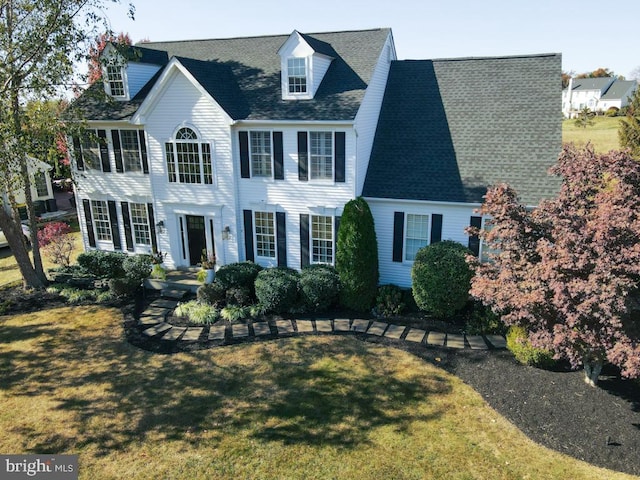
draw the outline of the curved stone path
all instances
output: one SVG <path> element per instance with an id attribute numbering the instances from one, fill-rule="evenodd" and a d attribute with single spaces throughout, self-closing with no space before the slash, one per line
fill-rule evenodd
<path id="1" fill-rule="evenodd" d="M 168 314 L 176 308 L 178 301 L 164 298 L 153 300 L 140 315 L 138 323 L 143 335 L 162 341 L 177 342 L 209 342 L 212 347 L 236 343 L 247 339 L 283 337 L 304 334 L 360 333 L 433 347 L 482 350 L 493 349 L 504 349 L 506 345 L 505 338 L 499 335 L 476 335 L 450 334 L 434 331 L 429 331 L 375 320 L 340 318 L 297 319 L 293 320 L 273 319 L 236 324 L 223 323 L 200 327 L 188 327 L 174 326 L 166 321 Z"/>

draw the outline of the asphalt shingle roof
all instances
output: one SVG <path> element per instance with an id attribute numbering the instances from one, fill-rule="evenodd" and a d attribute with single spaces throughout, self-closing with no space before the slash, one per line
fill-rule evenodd
<path id="1" fill-rule="evenodd" d="M 574 79 L 573 84 L 572 91 L 589 90 L 599 90 L 601 91 L 609 86 L 609 84 L 614 80 L 610 77 L 598 77 L 594 78 L 588 78 Z"/>
<path id="2" fill-rule="evenodd" d="M 391 67 L 363 192 L 366 197 L 452 202 L 481 203 L 489 185 L 499 182 L 507 182 L 517 190 L 523 203 L 533 206 L 556 193 L 560 180 L 547 175 L 547 170 L 556 160 L 561 148 L 560 84 L 561 62 L 559 54 L 543 55 L 493 58 L 476 58 L 393 62 Z"/>
<path id="3" fill-rule="evenodd" d="M 628 90 L 635 85 L 637 89 L 637 81 L 630 81 L 616 80 L 602 96 L 600 100 L 615 100 L 619 99 L 626 100 L 623 96 L 627 95 Z"/>
<path id="4" fill-rule="evenodd" d="M 314 98 L 310 100 L 282 100 L 280 58 L 277 53 L 281 45 L 288 39 L 289 35 L 220 39 L 144 43 L 144 49 L 165 52 L 168 58 L 177 57 L 234 119 L 271 120 L 354 120 L 385 42 L 390 33 L 390 29 L 373 29 L 369 30 L 305 34 L 304 38 L 321 53 L 334 57 Z M 131 102 L 97 102 L 93 99 L 84 100 L 85 92 L 76 105 L 89 120 L 125 119 L 133 114 L 150 88 L 144 88 Z M 233 79 L 233 86 L 218 88 L 216 81 Z"/>

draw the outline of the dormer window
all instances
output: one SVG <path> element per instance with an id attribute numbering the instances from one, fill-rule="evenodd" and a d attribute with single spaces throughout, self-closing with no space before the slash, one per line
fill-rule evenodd
<path id="1" fill-rule="evenodd" d="M 119 65 L 108 65 L 106 68 L 106 80 L 110 95 L 114 97 L 126 97 L 125 86 L 123 71 L 123 67 Z"/>
<path id="2" fill-rule="evenodd" d="M 288 89 L 290 94 L 307 93 L 306 58 L 289 58 L 287 63 L 288 69 Z"/>

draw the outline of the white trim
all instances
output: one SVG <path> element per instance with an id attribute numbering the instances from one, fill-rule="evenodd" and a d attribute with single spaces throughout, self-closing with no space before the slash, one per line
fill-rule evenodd
<path id="1" fill-rule="evenodd" d="M 232 123 L 235 126 L 241 127 L 245 125 L 252 125 L 256 127 L 263 125 L 278 125 L 294 127 L 298 125 L 318 125 L 329 126 L 334 125 L 337 127 L 342 128 L 345 126 L 354 126 L 356 122 L 353 120 L 237 120 Z"/>
<path id="2" fill-rule="evenodd" d="M 399 204 L 404 203 L 416 204 L 437 205 L 463 206 L 474 207 L 481 207 L 482 203 L 455 202 L 422 200 L 398 199 L 375 197 L 363 197 L 367 202 Z"/>
<path id="3" fill-rule="evenodd" d="M 417 212 L 417 211 L 412 210 L 408 212 L 406 211 L 402 213 L 404 213 L 403 240 L 403 247 L 402 264 L 413 265 L 414 260 L 407 260 L 407 249 L 406 242 L 407 244 L 408 222 L 408 215 L 419 216 L 417 215 L 427 217 L 427 222 L 426 243 L 422 248 L 431 244 L 431 236 L 433 217 L 432 213 Z"/>

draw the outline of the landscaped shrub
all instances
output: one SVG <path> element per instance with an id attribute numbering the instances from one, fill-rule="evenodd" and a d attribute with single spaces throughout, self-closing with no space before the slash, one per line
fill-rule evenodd
<path id="1" fill-rule="evenodd" d="M 492 311 L 492 309 L 483 305 L 482 303 L 478 302 L 473 306 L 473 311 L 465 326 L 465 332 L 470 335 L 493 334 L 504 335 L 507 331 L 507 327 L 502 321 L 500 315 Z"/>
<path id="2" fill-rule="evenodd" d="M 174 311 L 174 315 L 181 317 L 188 318 L 191 323 L 205 325 L 215 323 L 220 316 L 220 312 L 215 307 L 200 302 L 196 300 L 193 300 L 188 302 L 179 304 Z"/>
<path id="3" fill-rule="evenodd" d="M 261 265 L 248 261 L 244 262 L 234 263 L 220 267 L 216 274 L 216 280 L 222 284 L 225 289 L 237 287 L 248 289 L 252 296 L 253 295 L 254 289 L 254 283 L 258 274 L 262 269 Z"/>
<path id="4" fill-rule="evenodd" d="M 109 291 L 117 297 L 124 297 L 133 295 L 137 290 L 140 285 L 140 282 L 134 279 L 127 277 L 121 277 L 117 278 L 113 278 L 109 280 Z"/>
<path id="5" fill-rule="evenodd" d="M 247 306 L 255 302 L 255 295 L 248 288 L 242 287 L 233 287 L 226 290 L 225 294 L 225 298 L 228 305 L 243 306 Z"/>
<path id="6" fill-rule="evenodd" d="M 250 316 L 251 307 L 246 306 L 232 305 L 228 305 L 222 309 L 220 313 L 222 319 L 229 322 L 233 322 L 241 320 Z"/>
<path id="7" fill-rule="evenodd" d="M 395 285 L 383 285 L 378 288 L 378 293 L 376 297 L 376 303 L 375 308 L 378 315 L 386 317 L 401 315 L 405 311 L 407 307 L 404 301 L 405 295 L 404 290 Z"/>
<path id="8" fill-rule="evenodd" d="M 145 279 L 149 277 L 152 271 L 153 265 L 151 256 L 142 254 L 143 255 L 136 255 L 127 257 L 124 261 L 122 265 L 126 277 L 133 282 L 137 282 L 138 285 L 142 283 Z"/>
<path id="9" fill-rule="evenodd" d="M 208 305 L 218 306 L 223 303 L 226 299 L 226 293 L 225 289 L 221 283 L 215 280 L 211 284 L 201 285 L 197 290 L 197 298 L 201 303 L 210 304 Z"/>
<path id="10" fill-rule="evenodd" d="M 369 311 L 373 304 L 376 297 L 379 273 L 378 268 L 378 249 L 373 217 L 367 203 L 361 196 L 345 204 L 337 237 L 336 268 L 339 274 L 341 286 L 340 295 L 340 302 L 343 306 L 358 311 Z"/>
<path id="11" fill-rule="evenodd" d="M 525 365 L 529 365 L 544 368 L 548 368 L 553 366 L 555 362 L 552 352 L 544 349 L 533 347 L 528 339 L 528 335 L 525 329 L 519 326 L 510 326 L 506 337 L 507 347 L 513 354 L 517 361 Z"/>
<path id="12" fill-rule="evenodd" d="M 79 255 L 77 261 L 80 266 L 88 273 L 99 278 L 114 278 L 123 277 L 125 273 L 123 267 L 123 263 L 127 256 L 126 254 L 117 252 L 109 252 L 97 250 L 84 252 Z"/>
<path id="13" fill-rule="evenodd" d="M 48 256 L 52 263 L 63 266 L 69 266 L 71 254 L 74 248 L 74 239 L 72 235 L 70 226 L 64 222 L 50 222 L 45 224 L 43 228 L 37 232 L 38 242 L 44 254 Z"/>
<path id="14" fill-rule="evenodd" d="M 469 300 L 470 283 L 473 273 L 471 269 L 465 260 L 466 256 L 471 253 L 468 249 L 456 242 L 449 240 L 435 243 L 422 248 L 417 252 L 411 272 L 413 296 L 419 308 L 441 318 L 450 317 L 464 308 Z"/>
<path id="15" fill-rule="evenodd" d="M 299 279 L 301 300 L 306 311 L 311 312 L 323 312 L 327 310 L 337 302 L 340 289 L 340 280 L 336 269 L 328 265 L 312 265 L 302 269 Z"/>
<path id="16" fill-rule="evenodd" d="M 609 108 L 608 108 L 606 112 L 605 111 L 605 116 L 610 117 L 615 117 L 617 116 L 619 112 L 619 108 L 613 106 Z"/>
<path id="17" fill-rule="evenodd" d="M 298 272 L 292 269 L 284 267 L 278 267 L 261 271 L 257 276 L 255 283 L 255 291 L 258 302 L 267 312 L 281 313 L 288 312 L 296 303 L 298 297 L 299 283 L 299 276 Z"/>

